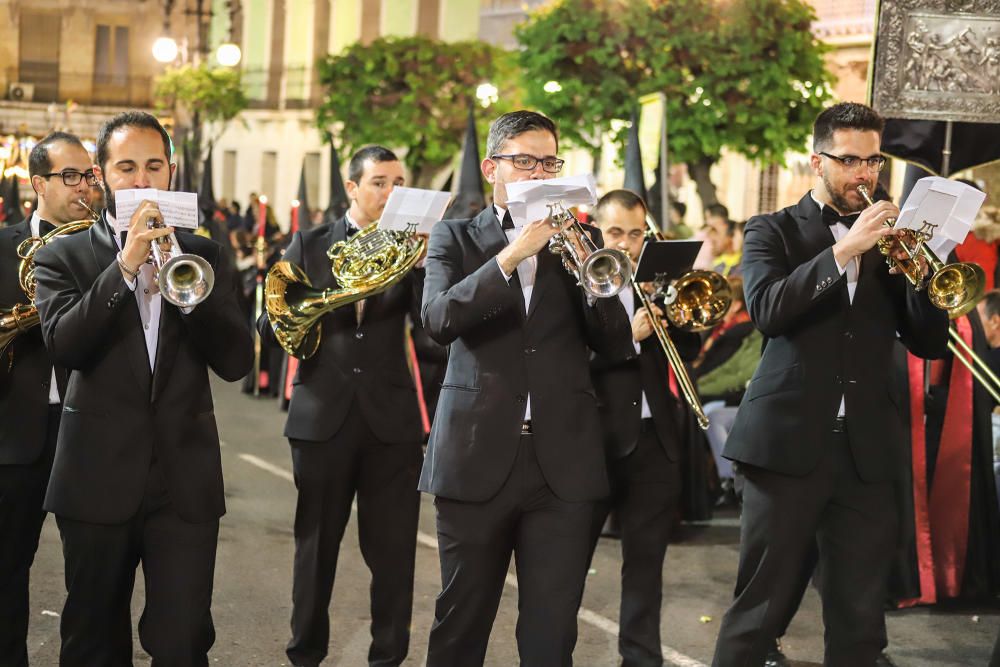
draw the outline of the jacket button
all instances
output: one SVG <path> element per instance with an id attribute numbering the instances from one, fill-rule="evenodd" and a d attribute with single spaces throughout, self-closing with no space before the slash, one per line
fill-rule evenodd
<path id="1" fill-rule="evenodd" d="M 524 403 L 526 399 L 527 398 L 523 395 L 518 394 L 516 398 L 517 402 L 522 403 Z"/>
<path id="2" fill-rule="evenodd" d="M 816 290 L 819 291 L 821 291 L 822 287 L 821 283 L 816 285 Z"/>
<path id="3" fill-rule="evenodd" d="M 535 352 L 535 349 L 529 346 L 524 348 L 524 352 L 527 356 Z"/>
<path id="4" fill-rule="evenodd" d="M 353 368 L 353 373 L 356 374 L 360 374 L 362 373 L 362 369 L 358 367 L 354 367 L 356 368 Z"/>
<path id="5" fill-rule="evenodd" d="M 360 331 L 357 331 L 355 335 L 355 338 L 360 340 L 361 339 L 364 337 L 364 333 Z"/>

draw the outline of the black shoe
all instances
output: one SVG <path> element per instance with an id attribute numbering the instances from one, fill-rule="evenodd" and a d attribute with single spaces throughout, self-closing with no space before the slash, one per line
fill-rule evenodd
<path id="1" fill-rule="evenodd" d="M 883 651 L 876 659 L 875 663 L 876 667 L 897 667 L 895 663 L 887 652 Z"/>
<path id="2" fill-rule="evenodd" d="M 791 664 L 782 651 L 781 648 L 780 642 L 776 640 L 773 647 L 768 652 L 765 658 L 764 667 L 790 667 Z"/>

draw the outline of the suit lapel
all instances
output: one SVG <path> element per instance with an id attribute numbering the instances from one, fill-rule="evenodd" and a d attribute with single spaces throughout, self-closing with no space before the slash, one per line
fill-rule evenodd
<path id="1" fill-rule="evenodd" d="M 144 395 L 150 395 L 151 375 L 147 350 L 137 303 L 134 294 L 123 284 L 118 296 L 126 301 L 121 307 L 127 312 L 120 315 L 120 322 L 123 329 L 119 334 L 125 344 L 133 374 Z M 104 216 L 89 229 L 95 262 L 95 277 L 115 263 L 118 249 L 112 236 L 112 230 Z"/>
<path id="2" fill-rule="evenodd" d="M 561 258 L 543 248 L 536 256 L 537 262 L 535 280 L 528 308 L 527 316 L 528 320 L 533 316 L 542 297 L 555 284 L 562 278 L 556 271 L 564 270 L 561 264 Z"/>
<path id="3" fill-rule="evenodd" d="M 469 236 L 485 259 L 483 263 L 490 261 L 508 244 L 507 237 L 502 229 L 493 206 L 489 206 L 469 223 Z M 519 280 L 510 287 L 517 289 L 519 299 L 521 303 L 520 313 L 525 313 L 525 306 L 523 298 L 523 292 Z M 536 271 L 536 281 L 534 292 L 538 287 L 538 277 Z M 516 270 L 511 280 L 518 276 Z"/>
<path id="4" fill-rule="evenodd" d="M 160 313 L 151 389 L 150 402 L 155 402 L 161 394 L 173 368 L 181 336 L 181 330 L 183 326 L 180 320 L 180 311 L 167 302 L 161 295 Z M 177 233 L 178 244 L 183 252 L 190 252 L 186 245 L 183 233 Z"/>
<path id="5" fill-rule="evenodd" d="M 796 212 L 807 245 L 805 257 L 814 257 L 833 245 L 836 241 L 830 226 L 823 222 L 822 211 L 816 201 L 815 202 L 810 191 L 800 200 Z M 846 278 L 841 285 L 839 297 L 842 307 L 850 307 L 851 301 Z"/>

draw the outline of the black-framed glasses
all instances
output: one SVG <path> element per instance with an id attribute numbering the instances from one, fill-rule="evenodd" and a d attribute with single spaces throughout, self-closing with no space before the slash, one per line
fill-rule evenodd
<path id="1" fill-rule="evenodd" d="M 554 173 L 558 173 L 565 164 L 565 160 L 550 156 L 541 158 L 526 154 L 499 154 L 497 155 L 492 155 L 490 159 L 505 159 L 510 160 L 515 168 L 521 170 L 533 170 L 541 162 L 544 172 Z"/>
<path id="2" fill-rule="evenodd" d="M 94 188 L 98 183 L 98 179 L 92 170 L 81 172 L 74 170 L 65 170 L 61 172 L 55 172 L 39 175 L 46 179 L 55 176 L 60 176 L 65 186 L 70 187 L 77 186 L 84 177 L 88 185 Z"/>
<path id="3" fill-rule="evenodd" d="M 870 171 L 881 171 L 884 167 L 886 163 L 886 158 L 880 155 L 867 158 L 863 158 L 851 155 L 839 156 L 820 151 L 818 154 L 827 157 L 836 161 L 848 169 L 852 169 L 864 163 Z"/>

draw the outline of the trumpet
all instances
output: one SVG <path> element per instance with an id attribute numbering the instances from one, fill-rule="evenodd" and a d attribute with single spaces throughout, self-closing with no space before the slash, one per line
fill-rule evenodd
<path id="1" fill-rule="evenodd" d="M 614 296 L 627 287 L 632 276 L 631 262 L 627 255 L 620 250 L 612 248 L 597 248 L 576 217 L 560 203 L 549 204 L 550 218 L 556 224 L 560 226 L 571 220 L 570 226 L 551 237 L 548 248 L 552 253 L 560 255 L 564 266 L 568 272 L 576 278 L 579 286 L 590 296 L 597 298 L 605 298 Z"/>
<path id="2" fill-rule="evenodd" d="M 169 235 L 156 239 L 151 245 L 150 259 L 146 261 L 154 266 L 157 284 L 162 297 L 168 302 L 179 307 L 193 307 L 205 300 L 213 290 L 215 279 L 214 270 L 206 259 L 194 254 L 182 252 L 175 235 L 172 231 Z M 148 224 L 150 228 L 166 226 L 161 219 Z"/>
<path id="3" fill-rule="evenodd" d="M 879 250 L 887 259 L 888 265 L 897 267 L 918 290 L 923 289 L 923 275 L 916 258 L 922 256 L 930 268 L 930 278 L 927 284 L 928 297 L 934 306 L 947 312 L 950 320 L 954 320 L 970 312 L 982 297 L 985 286 L 985 272 L 978 264 L 959 262 L 944 264 L 926 243 L 930 237 L 908 228 L 899 240 L 899 244 L 907 256 L 901 259 L 893 257 L 891 253 L 894 245 L 891 238 L 884 237 L 878 241 Z M 955 327 L 949 325 L 949 335 L 952 340 L 948 344 L 948 349 L 959 362 L 966 366 L 975 379 L 1000 403 L 1000 381 L 983 359 L 979 357 L 961 337 Z M 874 204 L 865 185 L 859 185 L 857 190 L 869 206 Z M 885 221 L 885 226 L 894 227 L 896 220 L 892 218 Z"/>
<path id="4" fill-rule="evenodd" d="M 932 236 L 907 228 L 900 237 L 883 237 L 878 242 L 879 251 L 886 256 L 888 265 L 898 268 L 918 291 L 924 289 L 924 276 L 917 259 L 922 256 L 930 268 L 930 277 L 927 283 L 928 297 L 934 306 L 947 311 L 950 319 L 956 319 L 972 310 L 983 294 L 985 285 L 985 272 L 977 264 L 958 262 L 945 265 L 927 243 Z M 857 187 L 858 192 L 869 206 L 875 205 L 866 186 L 862 184 Z M 896 247 L 895 240 L 907 257 L 895 258 L 892 253 Z M 894 217 L 884 221 L 886 226 L 894 228 L 896 221 Z"/>

